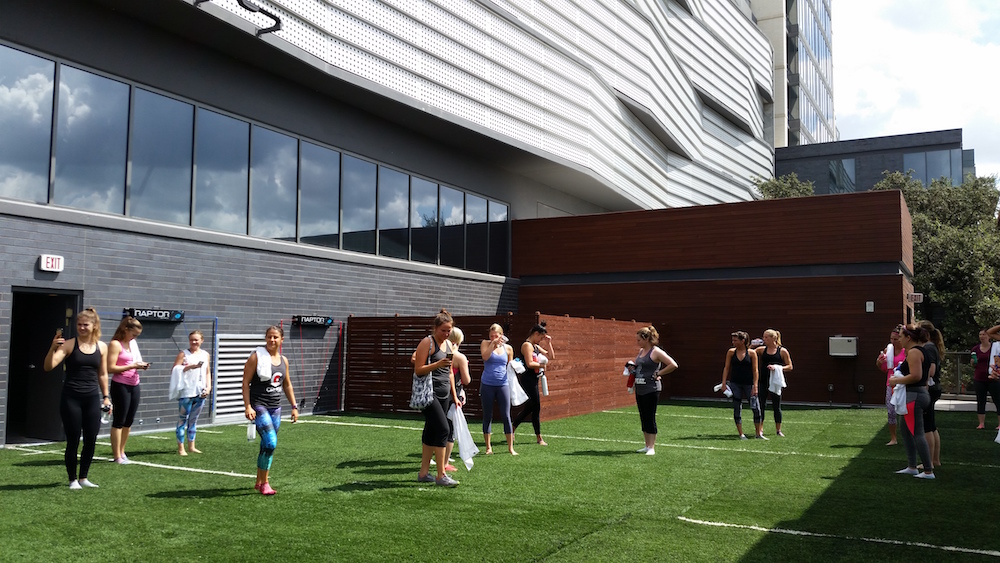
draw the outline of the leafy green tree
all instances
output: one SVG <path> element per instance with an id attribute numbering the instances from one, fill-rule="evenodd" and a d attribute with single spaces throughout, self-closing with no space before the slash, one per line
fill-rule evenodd
<path id="1" fill-rule="evenodd" d="M 952 187 L 947 179 L 935 180 L 926 188 L 908 173 L 886 172 L 883 179 L 871 189 L 876 190 L 898 189 L 902 192 L 912 217 L 913 226 L 914 290 L 926 294 L 921 316 L 931 319 L 943 331 L 948 349 L 961 350 L 975 342 L 978 329 L 1000 323 L 1000 233 L 997 222 L 998 195 L 995 176 L 976 178 L 969 176 L 961 186 Z"/>
<path id="2" fill-rule="evenodd" d="M 772 179 L 753 178 L 753 183 L 756 190 L 762 199 L 776 199 L 809 196 L 814 195 L 814 185 L 812 181 L 802 182 L 795 172 L 785 175 Z"/>

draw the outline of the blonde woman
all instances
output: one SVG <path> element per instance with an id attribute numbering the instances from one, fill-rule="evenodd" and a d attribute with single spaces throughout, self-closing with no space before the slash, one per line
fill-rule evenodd
<path id="1" fill-rule="evenodd" d="M 140 383 L 139 370 L 145 370 L 151 367 L 149 363 L 143 362 L 135 339 L 142 333 L 142 324 L 130 315 L 122 319 L 108 346 L 107 370 L 111 375 L 111 393 L 113 408 L 112 414 L 113 418 L 110 438 L 113 458 L 116 463 L 128 465 L 129 461 L 124 451 L 140 400 Z"/>
<path id="2" fill-rule="evenodd" d="M 659 396 L 662 389 L 661 377 L 677 370 L 678 364 L 664 351 L 658 347 L 658 333 L 652 325 L 639 330 L 636 335 L 636 341 L 640 349 L 635 360 L 635 392 L 636 402 L 640 417 L 645 446 L 636 452 L 650 456 L 655 455 L 655 442 L 657 433 L 656 412 Z"/>
<path id="3" fill-rule="evenodd" d="M 64 459 L 71 490 L 79 490 L 84 487 L 95 488 L 99 486 L 88 480 L 89 469 L 94 455 L 102 408 L 110 408 L 111 404 L 108 388 L 107 363 L 108 348 L 100 339 L 100 321 L 95 309 L 87 308 L 77 314 L 76 323 L 77 337 L 68 339 L 63 338 L 62 329 L 58 329 L 44 360 L 43 367 L 45 371 L 51 371 L 65 361 L 65 374 L 60 401 L 60 413 L 66 436 Z M 83 447 L 79 457 L 79 475 L 77 471 L 77 453 L 82 433 Z"/>
<path id="4" fill-rule="evenodd" d="M 510 455 L 519 455 L 514 449 L 514 428 L 510 413 L 510 394 L 508 384 L 507 366 L 513 360 L 514 352 L 504 334 L 503 328 L 498 324 L 492 324 L 489 329 L 489 339 L 482 341 L 480 346 L 481 356 L 484 362 L 484 370 L 481 381 L 480 393 L 482 401 L 483 417 L 483 434 L 487 455 L 492 454 L 491 435 L 494 405 L 499 407 L 508 449 Z"/>
<path id="5" fill-rule="evenodd" d="M 465 385 L 471 384 L 468 357 L 458 350 L 464 340 L 464 333 L 459 327 L 453 327 L 448 339 L 452 346 L 453 356 L 451 370 L 452 369 L 454 390 L 453 395 L 457 400 L 456 407 L 464 407 L 467 400 Z M 450 461 L 455 441 L 454 425 L 449 425 L 449 437 L 446 447 L 445 459 L 449 460 L 445 467 L 445 471 L 457 471 Z"/>
<path id="6" fill-rule="evenodd" d="M 195 445 L 197 421 L 202 411 L 204 404 L 212 389 L 210 361 L 207 351 L 200 349 L 204 339 L 201 330 L 194 330 L 189 335 L 189 349 L 180 351 L 175 359 L 174 369 L 179 371 L 177 394 L 179 419 L 176 428 L 179 455 L 186 456 L 188 451 L 198 454 L 202 453 Z M 185 437 L 189 447 L 185 450 Z"/>
<path id="7" fill-rule="evenodd" d="M 784 437 L 781 427 L 783 418 L 781 408 L 781 394 L 770 391 L 771 376 L 779 366 L 783 374 L 792 371 L 793 366 L 788 349 L 782 346 L 780 332 L 773 329 L 766 329 L 763 334 L 763 345 L 755 349 L 759 366 L 758 390 L 759 404 L 761 415 L 761 428 L 760 435 L 763 435 L 763 424 L 766 414 L 766 404 L 769 397 L 772 401 L 776 434 L 780 437 Z"/>

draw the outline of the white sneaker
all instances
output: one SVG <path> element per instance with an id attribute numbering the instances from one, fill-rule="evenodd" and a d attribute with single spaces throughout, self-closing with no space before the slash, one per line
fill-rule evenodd
<path id="1" fill-rule="evenodd" d="M 651 456 L 655 455 L 655 451 L 652 447 L 645 452 L 645 455 L 650 456 Z"/>
<path id="2" fill-rule="evenodd" d="M 430 462 L 430 466 L 436 466 L 436 462 L 435 459 L 431 459 Z"/>
<path id="3" fill-rule="evenodd" d="M 648 452 L 649 448 L 645 447 L 639 449 L 638 450 L 637 448 L 636 453 L 642 453 L 644 454 Z"/>
<path id="4" fill-rule="evenodd" d="M 69 483 L 69 489 L 72 490 L 81 490 L 82 488 L 78 480 L 74 480 Z"/>
<path id="5" fill-rule="evenodd" d="M 896 471 L 897 474 L 916 475 L 920 474 L 919 473 L 919 472 L 916 468 L 912 468 L 909 467 Z"/>
<path id="6" fill-rule="evenodd" d="M 748 438 L 745 434 L 741 434 L 739 437 L 740 440 L 748 440 Z"/>
<path id="7" fill-rule="evenodd" d="M 765 440 L 765 441 L 770 440 L 762 434 L 759 434 L 755 437 L 758 439 Z"/>
<path id="8" fill-rule="evenodd" d="M 82 487 L 93 488 L 97 488 L 100 487 L 96 484 L 92 482 L 87 479 L 81 479 L 80 478 L 79 483 Z"/>
<path id="9" fill-rule="evenodd" d="M 916 478 L 925 479 L 934 479 L 936 478 L 934 474 L 932 473 L 919 473 L 913 476 Z"/>

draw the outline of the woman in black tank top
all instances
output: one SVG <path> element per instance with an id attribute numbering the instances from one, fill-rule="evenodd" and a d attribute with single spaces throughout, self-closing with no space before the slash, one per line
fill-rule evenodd
<path id="1" fill-rule="evenodd" d="M 758 393 L 761 415 L 761 435 L 763 435 L 762 427 L 766 411 L 766 404 L 768 399 L 772 399 L 776 434 L 781 437 L 785 437 L 781 428 L 783 419 L 781 408 L 781 391 L 771 392 L 771 377 L 775 371 L 775 367 L 780 366 L 783 374 L 791 371 L 793 367 L 788 350 L 782 346 L 780 332 L 773 329 L 766 329 L 762 338 L 764 345 L 756 348 L 759 366 Z"/>
<path id="2" fill-rule="evenodd" d="M 743 400 L 749 401 L 753 416 L 758 438 L 765 439 L 762 434 L 762 422 L 758 400 L 758 359 L 754 350 L 747 347 L 750 342 L 749 335 L 744 331 L 738 331 L 731 334 L 733 347 L 728 350 L 723 375 L 720 391 L 724 393 L 727 388 L 727 382 L 732 394 L 734 420 L 739 438 L 743 440 L 747 439 L 742 428 L 742 406 Z"/>
<path id="3" fill-rule="evenodd" d="M 107 346 L 100 340 L 100 321 L 94 309 L 88 308 L 78 313 L 76 321 L 77 338 L 63 339 L 62 329 L 58 329 L 42 365 L 46 371 L 51 371 L 64 361 L 66 369 L 63 388 L 60 400 L 60 413 L 66 436 L 66 445 L 64 460 L 68 476 L 70 489 L 77 490 L 87 487 L 96 488 L 96 484 L 87 479 L 95 450 L 102 407 L 109 409 L 111 404 L 108 392 L 108 380 L 106 364 Z M 82 433 L 83 445 L 79 461 L 79 479 L 77 472 L 77 454 Z"/>

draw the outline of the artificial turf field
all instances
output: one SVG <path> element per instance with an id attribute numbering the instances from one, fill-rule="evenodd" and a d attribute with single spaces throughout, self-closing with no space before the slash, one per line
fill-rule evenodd
<path id="1" fill-rule="evenodd" d="M 516 457 L 507 454 L 501 433 L 494 433 L 494 455 L 478 455 L 469 473 L 455 455 L 460 486 L 452 489 L 417 483 L 422 419 L 404 416 L 305 416 L 296 425 L 283 420 L 270 478 L 278 494 L 267 498 L 252 489 L 258 445 L 246 440 L 245 425 L 202 427 L 196 441 L 204 454 L 178 457 L 172 431 L 132 435 L 127 450 L 133 464 L 122 466 L 108 462 L 110 444 L 101 437 L 89 478 L 101 488 L 69 491 L 62 460 L 62 443 L 0 449 L 0 561 L 751 561 L 1000 561 L 1000 444 L 994 443 L 995 430 L 975 430 L 975 413 L 938 412 L 943 464 L 933 482 L 893 473 L 907 464 L 902 446 L 886 447 L 885 409 L 785 407 L 784 438 L 775 438 L 769 412 L 765 429 L 771 440 L 738 441 L 727 403 L 669 402 L 659 405 L 656 456 L 633 453 L 643 443 L 635 407 L 542 423 L 548 447 L 536 446 L 528 426 L 519 428 Z M 470 420 L 470 429 L 482 449 L 479 422 Z"/>

